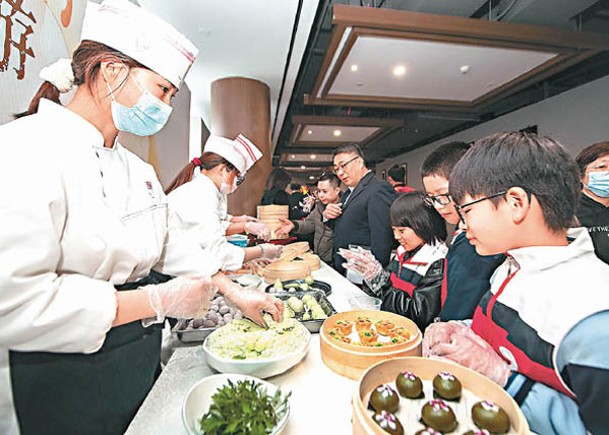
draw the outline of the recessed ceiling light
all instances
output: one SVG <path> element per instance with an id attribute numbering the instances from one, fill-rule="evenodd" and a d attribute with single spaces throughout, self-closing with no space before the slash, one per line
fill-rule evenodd
<path id="1" fill-rule="evenodd" d="M 296 157 L 296 156 L 292 154 L 291 157 L 293 159 L 297 158 Z"/>
<path id="2" fill-rule="evenodd" d="M 356 64 L 352 64 L 350 68 L 352 72 L 356 72 L 358 70 L 358 66 Z"/>
<path id="3" fill-rule="evenodd" d="M 471 68 L 470 67 L 469 65 L 462 65 L 459 69 L 460 73 L 465 75 L 469 73 Z"/>
<path id="4" fill-rule="evenodd" d="M 301 165 L 300 169 L 301 168 L 303 170 L 307 169 L 306 168 L 306 166 L 305 165 Z"/>
<path id="5" fill-rule="evenodd" d="M 406 71 L 406 67 L 402 65 L 399 65 L 393 68 L 393 75 L 397 76 L 401 76 L 405 75 Z"/>
<path id="6" fill-rule="evenodd" d="M 333 134 L 335 135 L 333 136 L 339 137 L 341 134 L 341 130 L 337 129 L 335 130 L 334 130 Z"/>
<path id="7" fill-rule="evenodd" d="M 316 156 L 317 155 L 314 154 L 310 155 L 310 158 L 313 160 L 317 159 L 316 158 Z"/>
<path id="8" fill-rule="evenodd" d="M 311 135 L 313 133 L 312 130 L 308 130 L 307 133 L 307 134 Z"/>

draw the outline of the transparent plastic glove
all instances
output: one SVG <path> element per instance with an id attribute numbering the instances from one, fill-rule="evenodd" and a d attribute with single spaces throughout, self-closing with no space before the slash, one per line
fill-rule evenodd
<path id="1" fill-rule="evenodd" d="M 164 283 L 155 285 L 149 285 L 142 288 L 147 292 L 149 303 L 158 316 L 154 318 L 142 319 L 143 326 L 149 326 L 154 323 L 162 323 L 165 317 L 184 318 L 199 318 L 203 317 L 211 305 L 211 301 L 215 294 L 215 287 L 209 278 L 176 278 Z"/>
<path id="2" fill-rule="evenodd" d="M 262 258 L 270 260 L 272 260 L 276 259 L 280 257 L 283 249 L 283 246 L 271 244 L 269 243 L 259 245 L 262 251 Z"/>
<path id="3" fill-rule="evenodd" d="M 282 301 L 264 292 L 236 287 L 232 286 L 223 290 L 223 295 L 226 301 L 241 311 L 243 315 L 263 327 L 267 326 L 261 314 L 266 313 L 271 315 L 276 322 L 282 321 L 284 305 Z"/>
<path id="4" fill-rule="evenodd" d="M 510 375 L 511 371 L 509 364 L 505 362 L 490 345 L 482 338 L 476 334 L 469 328 L 458 328 L 450 336 L 450 341 L 439 343 L 430 348 L 430 356 L 444 358 L 453 361 L 470 368 L 487 377 L 503 387 L 506 383 Z"/>
<path id="5" fill-rule="evenodd" d="M 425 357 L 429 357 L 431 348 L 440 343 L 450 342 L 452 334 L 463 328 L 468 328 L 468 326 L 458 321 L 451 321 L 447 322 L 436 322 L 429 325 L 425 330 L 422 345 L 422 355 Z"/>
<path id="6" fill-rule="evenodd" d="M 343 264 L 345 268 L 360 274 L 367 281 L 374 281 L 377 277 L 383 273 L 384 269 L 382 265 L 378 261 L 371 252 L 360 247 L 355 247 L 350 249 L 339 248 L 339 254 L 348 262 Z"/>
<path id="7" fill-rule="evenodd" d="M 266 223 L 260 222 L 247 222 L 245 225 L 245 231 L 249 234 L 253 234 L 259 238 L 265 240 L 269 240 L 271 236 L 270 228 Z"/>
<path id="8" fill-rule="evenodd" d="M 294 223 L 288 219 L 284 218 L 279 218 L 281 225 L 278 229 L 274 230 L 278 236 L 285 236 L 289 234 L 295 227 Z"/>
<path id="9" fill-rule="evenodd" d="M 254 217 L 246 215 L 243 215 L 239 216 L 233 216 L 231 220 L 231 222 L 237 223 L 246 222 L 258 222 L 258 219 Z"/>
<path id="10" fill-rule="evenodd" d="M 257 275 L 261 275 L 263 274 L 263 270 L 270 262 L 271 261 L 263 258 L 257 258 L 244 263 L 243 267 L 250 270 L 253 273 Z"/>

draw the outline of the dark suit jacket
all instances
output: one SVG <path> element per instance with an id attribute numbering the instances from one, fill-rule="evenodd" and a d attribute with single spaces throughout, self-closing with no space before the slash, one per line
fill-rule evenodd
<path id="1" fill-rule="evenodd" d="M 343 204 L 341 216 L 334 221 L 334 246 L 335 252 L 340 248 L 348 248 L 349 244 L 353 244 L 368 248 L 381 263 L 384 267 L 388 265 L 391 252 L 397 244 L 394 238 L 390 222 L 389 209 L 396 196 L 395 190 L 387 183 L 379 180 L 370 172 L 364 176 L 353 190 L 346 202 L 342 199 Z M 335 255 L 335 269 L 344 274 L 342 264 L 345 260 L 339 255 Z"/>

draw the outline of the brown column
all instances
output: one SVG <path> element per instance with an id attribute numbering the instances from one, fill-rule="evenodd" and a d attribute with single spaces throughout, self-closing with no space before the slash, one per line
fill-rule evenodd
<path id="1" fill-rule="evenodd" d="M 270 173 L 272 164 L 269 87 L 264 83 L 256 80 L 239 77 L 231 77 L 214 81 L 211 86 L 211 130 L 214 134 L 226 137 L 233 138 L 240 133 L 249 138 L 262 152 L 263 156 L 248 172 L 245 182 L 240 186 L 236 192 L 228 196 L 228 212 L 233 215 L 246 214 L 256 216 L 256 208 L 261 198 L 267 178 Z"/>

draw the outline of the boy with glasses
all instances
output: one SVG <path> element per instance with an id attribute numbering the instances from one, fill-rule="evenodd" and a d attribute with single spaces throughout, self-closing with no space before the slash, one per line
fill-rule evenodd
<path id="1" fill-rule="evenodd" d="M 481 256 L 476 253 L 475 249 L 466 238 L 465 232 L 457 228 L 446 256 L 445 274 L 442 289 L 442 310 L 439 317 L 444 321 L 470 319 L 481 297 L 489 289 L 489 281 L 494 271 L 504 260 L 504 255 Z M 422 165 L 421 172 L 422 179 L 426 192 L 425 201 L 436 209 L 448 224 L 454 225 L 459 223 L 459 216 L 449 193 L 449 177 L 453 168 L 471 146 L 463 142 L 450 142 L 440 146 L 426 157 Z"/>
<path id="2" fill-rule="evenodd" d="M 489 291 L 484 294 L 474 314 L 471 328 L 457 322 L 437 323 L 427 328 L 423 346 L 425 355 L 446 358 L 478 371 L 504 387 L 520 405 L 532 431 L 542 434 L 562 433 L 567 434 L 606 433 L 609 426 L 609 403 L 606 399 L 609 386 L 609 361 L 607 357 L 609 340 L 609 267 L 596 256 L 590 236 L 585 228 L 568 229 L 573 225 L 580 194 L 580 175 L 576 162 L 557 141 L 523 132 L 495 134 L 477 141 L 452 171 L 450 191 L 466 229 L 467 237 L 481 255 L 505 253 L 508 259 L 494 273 Z"/>

